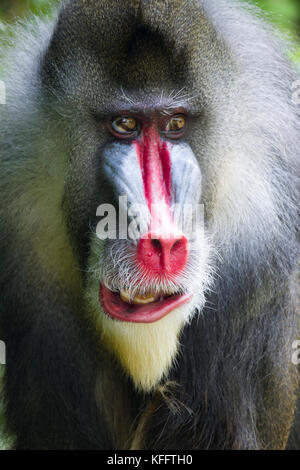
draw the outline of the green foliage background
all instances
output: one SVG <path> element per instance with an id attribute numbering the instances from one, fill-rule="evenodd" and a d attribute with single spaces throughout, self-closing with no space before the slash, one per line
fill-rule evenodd
<path id="1" fill-rule="evenodd" d="M 59 3 L 59 0 L 1 0 L 0 11 L 0 19 L 7 21 L 14 21 L 15 18 L 26 15 L 26 13 L 30 11 L 36 14 L 42 14 L 50 12 L 55 5 Z"/>

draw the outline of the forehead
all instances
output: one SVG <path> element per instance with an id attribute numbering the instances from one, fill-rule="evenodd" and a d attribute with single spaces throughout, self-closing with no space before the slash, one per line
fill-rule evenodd
<path id="1" fill-rule="evenodd" d="M 169 45 L 157 36 L 145 31 L 139 31 L 130 38 L 126 44 L 122 43 L 114 56 L 110 55 L 98 48 L 86 48 L 82 56 L 82 52 L 67 62 L 61 77 L 63 83 L 66 76 L 67 82 L 63 88 L 64 93 L 70 93 L 77 103 L 93 103 L 93 107 L 107 113 L 113 112 L 114 107 L 119 110 L 157 109 L 166 111 L 173 108 L 187 107 L 195 93 L 189 83 L 186 62 L 184 55 L 175 58 Z"/>
<path id="2" fill-rule="evenodd" d="M 113 54 L 109 57 L 102 51 L 97 52 L 94 50 L 90 51 L 89 60 L 93 63 L 85 65 L 99 71 L 99 79 L 104 83 L 108 83 L 114 96 L 113 88 L 117 93 L 117 97 L 128 103 L 141 104 L 145 107 L 152 106 L 153 103 L 158 103 L 162 106 L 170 106 L 174 98 L 183 95 L 182 91 L 188 86 L 188 76 L 185 54 L 178 55 L 168 41 L 158 33 L 154 33 L 147 29 L 139 28 L 128 37 L 121 39 Z M 95 63 L 102 64 L 98 67 Z"/>
<path id="3" fill-rule="evenodd" d="M 184 87 L 186 80 L 186 58 L 184 54 L 179 55 L 175 53 L 175 48 L 158 33 L 155 34 L 146 29 L 139 29 L 130 37 L 122 52 L 119 56 L 118 62 L 111 71 L 112 78 L 122 83 L 127 89 L 141 89 L 139 90 L 160 89 L 164 86 L 167 89 L 172 87 Z"/>
<path id="4" fill-rule="evenodd" d="M 213 27 L 206 19 L 203 11 L 199 7 L 192 11 L 186 9 L 192 4 L 187 1 L 185 10 L 180 6 L 180 16 L 167 18 L 175 11 L 172 7 L 153 18 L 147 19 L 146 8 L 142 16 L 130 14 L 118 3 L 107 12 L 107 19 L 103 15 L 94 2 L 78 0 L 81 6 L 80 16 L 65 13 L 61 18 L 55 31 L 45 60 L 47 73 L 59 77 L 52 82 L 59 83 L 63 90 L 64 94 L 80 104 L 104 109 L 114 103 L 119 103 L 120 108 L 127 108 L 130 101 L 147 106 L 160 103 L 162 107 L 168 107 L 175 96 L 180 98 L 175 106 L 186 106 L 186 101 L 197 96 L 203 102 L 203 97 L 212 95 L 213 82 L 218 81 L 218 90 L 222 94 L 222 77 L 217 76 L 226 70 L 226 61 L 231 62 L 224 52 L 224 45 L 219 42 Z M 228 75 L 225 71 L 225 77 L 228 82 Z M 163 2 L 159 6 L 163 10 Z"/>

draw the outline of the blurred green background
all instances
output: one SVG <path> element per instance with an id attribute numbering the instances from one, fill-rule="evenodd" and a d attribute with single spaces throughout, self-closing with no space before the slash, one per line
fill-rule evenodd
<path id="1" fill-rule="evenodd" d="M 60 2 L 57 0 L 0 0 L 0 19 L 7 21 L 14 21 L 16 17 L 24 16 L 29 11 L 33 12 L 36 14 L 41 14 L 50 12 L 53 7 Z"/>
<path id="2" fill-rule="evenodd" d="M 300 0 L 248 0 L 249 2 L 257 5 L 267 12 L 268 12 L 270 18 L 282 31 L 287 32 L 294 38 L 299 45 L 293 55 L 296 60 L 300 62 Z M 11 22 L 15 21 L 16 18 L 24 16 L 30 11 L 40 15 L 46 13 L 50 13 L 53 8 L 61 1 L 59 0 L 0 0 L 0 20 Z"/>

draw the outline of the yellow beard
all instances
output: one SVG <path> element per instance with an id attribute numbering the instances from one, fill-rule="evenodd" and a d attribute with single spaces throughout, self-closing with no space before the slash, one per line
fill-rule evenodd
<path id="1" fill-rule="evenodd" d="M 177 352 L 179 343 L 178 338 L 184 322 L 184 317 L 182 313 L 182 308 L 175 310 L 157 322 L 147 324 L 123 322 L 113 320 L 103 314 L 101 319 L 103 340 L 107 347 L 114 352 L 117 356 L 125 370 L 130 374 L 137 388 L 148 391 L 155 387 L 160 380 L 168 371 L 173 362 Z"/>
<path id="2" fill-rule="evenodd" d="M 141 390 L 148 391 L 155 387 L 173 364 L 179 345 L 179 334 L 186 320 L 188 308 L 186 304 L 170 313 L 157 322 L 147 324 L 117 321 L 109 317 L 99 310 L 99 299 L 89 297 L 90 306 L 97 318 L 97 325 L 100 331 L 101 338 L 107 349 L 113 353 L 121 363 L 124 369 L 132 378 L 136 387 Z"/>

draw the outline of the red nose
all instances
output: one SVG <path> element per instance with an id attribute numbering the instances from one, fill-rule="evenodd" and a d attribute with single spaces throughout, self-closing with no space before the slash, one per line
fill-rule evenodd
<path id="1" fill-rule="evenodd" d="M 138 259 L 140 266 L 146 270 L 147 274 L 155 276 L 165 274 L 169 276 L 177 275 L 181 271 L 182 271 L 186 264 L 188 255 L 188 242 L 185 236 L 182 235 L 175 238 L 165 238 L 160 235 L 156 235 L 152 233 L 149 233 L 141 239 L 138 246 Z"/>

